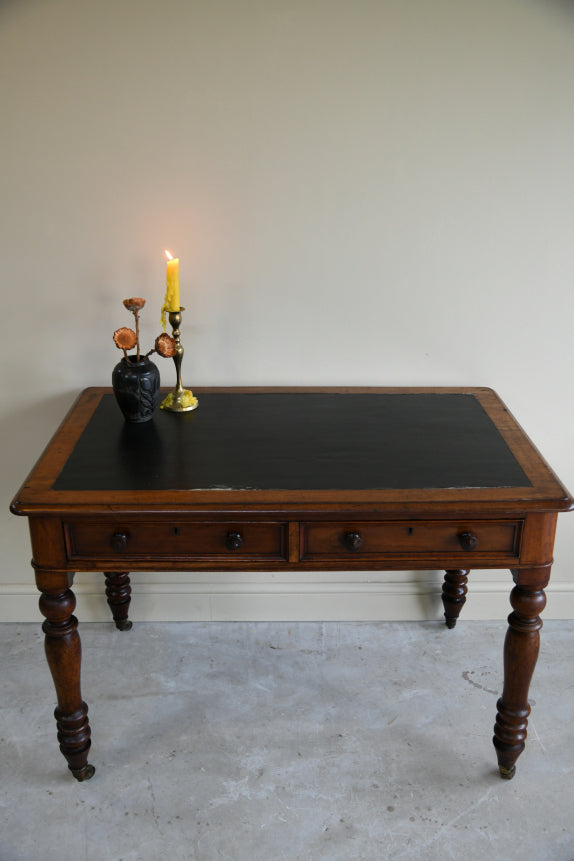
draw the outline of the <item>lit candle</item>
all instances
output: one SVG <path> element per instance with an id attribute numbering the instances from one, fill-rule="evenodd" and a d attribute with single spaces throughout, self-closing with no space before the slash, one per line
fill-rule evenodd
<path id="1" fill-rule="evenodd" d="M 168 258 L 166 272 L 166 292 L 163 305 L 161 311 L 161 321 L 164 332 L 166 329 L 166 318 L 168 312 L 177 312 L 180 310 L 179 287 L 179 259 L 172 256 L 170 252 L 166 250 L 165 253 Z"/>
<path id="2" fill-rule="evenodd" d="M 166 250 L 166 255 L 168 259 L 166 271 L 166 282 L 167 290 L 164 304 L 167 306 L 167 311 L 176 312 L 180 310 L 179 287 L 179 259 L 174 257 Z"/>

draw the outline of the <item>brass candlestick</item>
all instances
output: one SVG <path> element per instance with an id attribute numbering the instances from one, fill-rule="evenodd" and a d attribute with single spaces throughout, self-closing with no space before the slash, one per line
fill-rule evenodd
<path id="1" fill-rule="evenodd" d="M 181 367 L 184 351 L 180 338 L 180 328 L 184 307 L 180 307 L 179 311 L 172 311 L 168 312 L 169 322 L 172 328 L 173 337 L 176 343 L 176 351 L 173 357 L 177 376 L 176 385 L 172 392 L 169 393 L 160 405 L 161 409 L 177 412 L 184 412 L 196 409 L 198 405 L 198 399 L 194 396 L 192 391 L 184 388 L 182 384 L 181 371 Z"/>

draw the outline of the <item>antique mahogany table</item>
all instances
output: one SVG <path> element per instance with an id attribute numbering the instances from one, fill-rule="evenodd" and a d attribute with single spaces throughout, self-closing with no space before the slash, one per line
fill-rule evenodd
<path id="1" fill-rule="evenodd" d="M 447 626 L 453 627 L 465 600 L 467 579 L 470 569 L 510 568 L 515 584 L 509 596 L 512 607 L 504 648 L 504 684 L 493 736 L 502 777 L 511 778 L 527 735 L 528 691 L 539 648 L 540 614 L 545 605 L 558 512 L 572 509 L 574 502 L 495 393 L 488 388 L 199 389 L 199 410 L 184 415 L 158 411 L 151 422 L 141 425 L 125 424 L 109 388 L 93 388 L 83 391 L 11 505 L 13 513 L 28 516 L 47 658 L 57 693 L 56 721 L 61 750 L 77 780 L 90 779 L 95 769 L 88 762 L 90 727 L 80 688 L 81 650 L 72 584 L 75 571 L 105 572 L 106 593 L 117 628 L 129 629 L 130 571 L 274 571 L 444 569 L 443 599 Z"/>

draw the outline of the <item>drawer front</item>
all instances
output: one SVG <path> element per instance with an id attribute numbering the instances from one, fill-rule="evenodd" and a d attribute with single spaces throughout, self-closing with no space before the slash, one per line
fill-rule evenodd
<path id="1" fill-rule="evenodd" d="M 321 522 L 302 523 L 302 559 L 340 559 L 348 556 L 349 560 L 402 555 L 463 554 L 469 558 L 495 555 L 518 559 L 522 521 L 492 521 L 402 521 L 380 522 L 371 521 L 319 523 Z"/>
<path id="2" fill-rule="evenodd" d="M 85 522 L 80 521 L 65 524 L 69 559 L 112 559 L 116 558 L 151 559 L 224 559 L 228 558 L 253 559 L 285 559 L 287 543 L 286 539 L 287 529 L 285 523 L 205 522 Z"/>

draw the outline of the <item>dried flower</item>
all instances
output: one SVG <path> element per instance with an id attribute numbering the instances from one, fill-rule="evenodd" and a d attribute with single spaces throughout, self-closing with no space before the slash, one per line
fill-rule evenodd
<path id="1" fill-rule="evenodd" d="M 136 348 L 135 359 L 138 363 L 143 355 L 145 359 L 155 352 L 164 357 L 172 357 L 176 355 L 176 343 L 173 337 L 165 333 L 157 337 L 155 343 L 154 348 L 145 354 L 140 354 L 140 343 L 139 318 L 140 312 L 146 304 L 146 300 L 138 297 L 133 297 L 123 300 L 124 307 L 134 315 L 135 325 L 135 331 L 127 327 L 122 327 L 114 332 L 113 339 L 117 347 L 123 350 L 124 356 L 128 359 L 127 351 Z"/>
<path id="2" fill-rule="evenodd" d="M 155 345 L 155 350 L 162 356 L 167 358 L 172 357 L 176 354 L 176 343 L 174 338 L 167 333 L 163 333 L 156 338 Z"/>
<path id="3" fill-rule="evenodd" d="M 140 311 L 145 305 L 145 299 L 136 297 L 133 297 L 122 301 L 127 310 L 133 312 Z"/>
<path id="4" fill-rule="evenodd" d="M 122 327 L 114 332 L 113 339 L 117 347 L 125 351 L 133 348 L 136 344 L 136 333 L 131 329 L 126 327 Z"/>
<path id="5" fill-rule="evenodd" d="M 137 297 L 133 297 L 122 301 L 127 310 L 131 311 L 134 315 L 135 321 L 135 333 L 136 339 L 135 343 L 136 347 L 136 356 L 138 363 L 140 360 L 139 325 L 139 312 L 145 305 L 145 299 Z"/>

